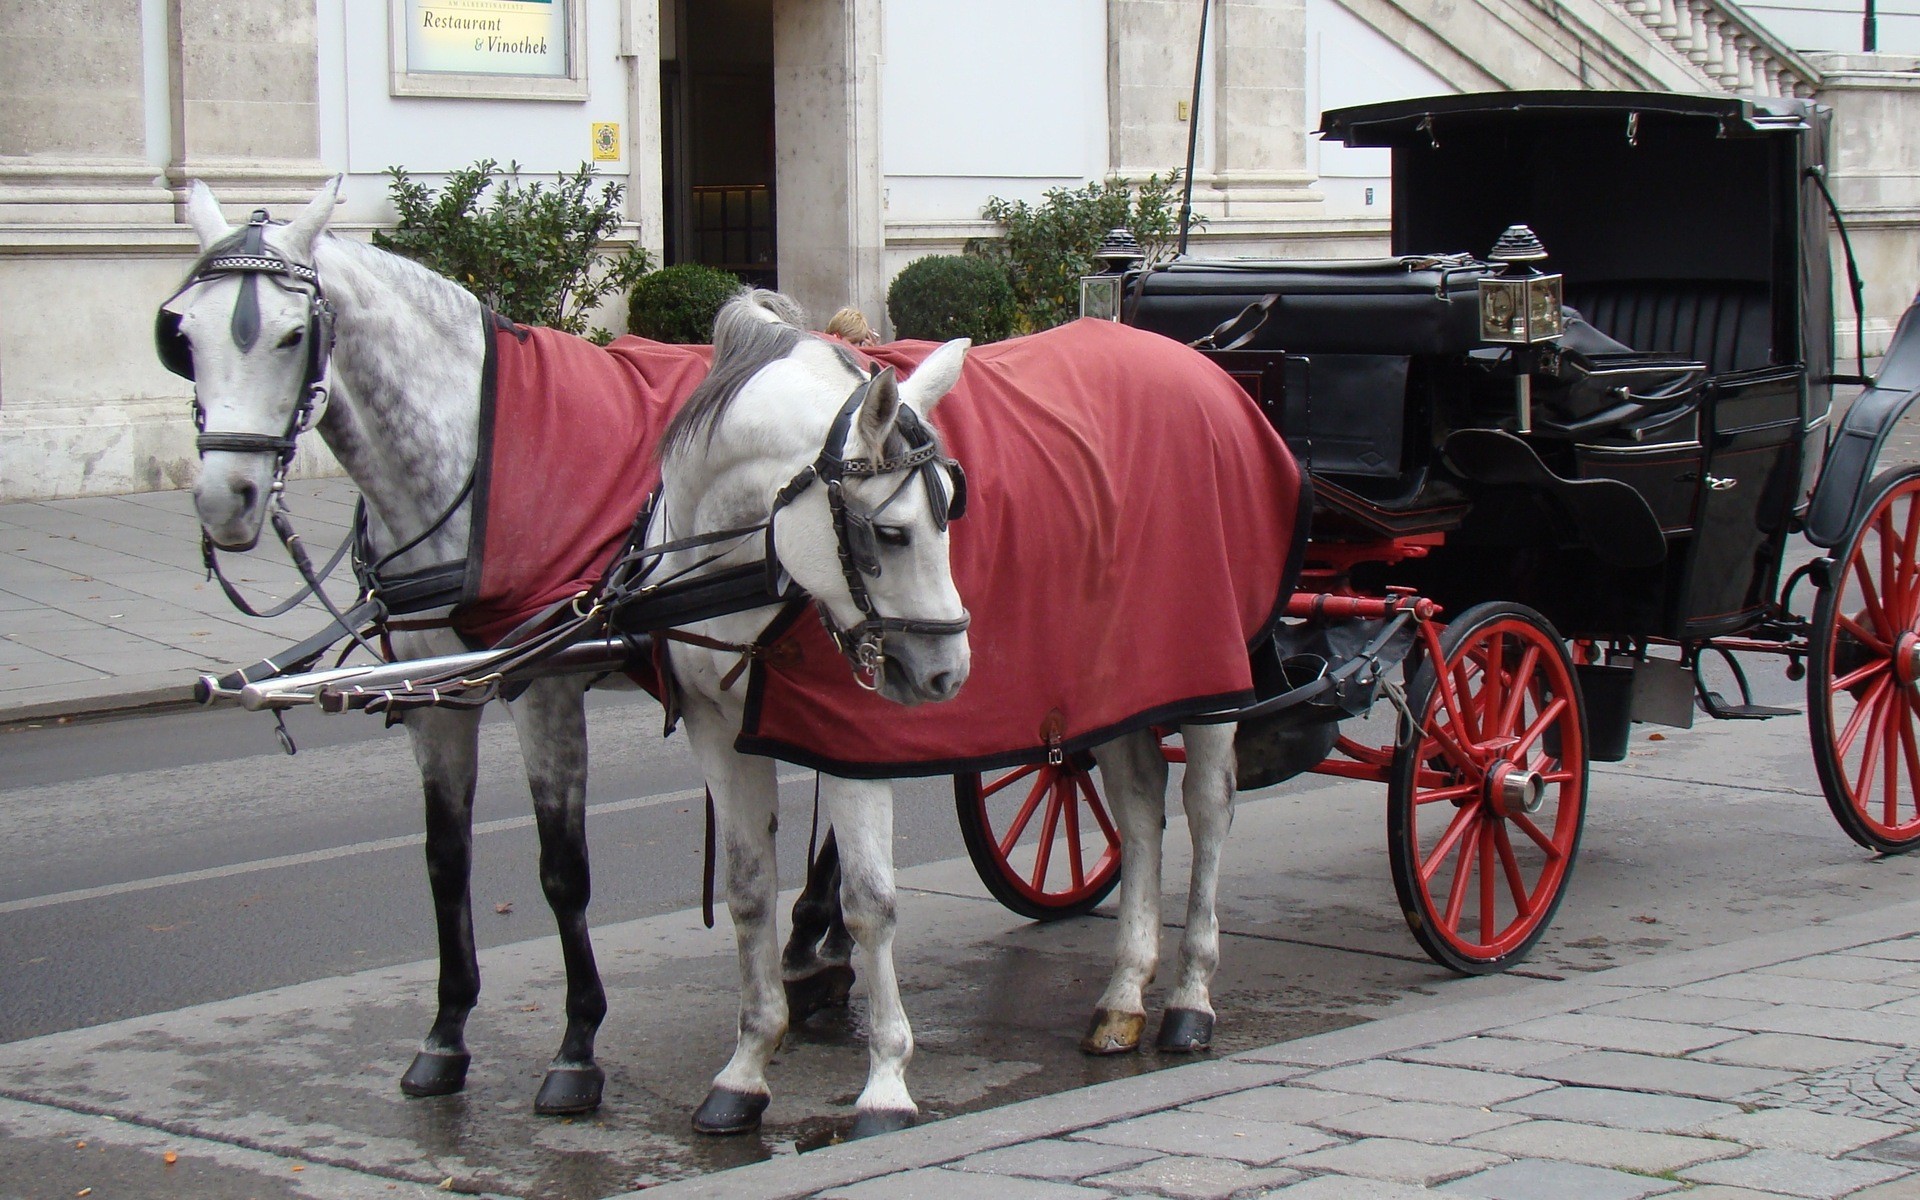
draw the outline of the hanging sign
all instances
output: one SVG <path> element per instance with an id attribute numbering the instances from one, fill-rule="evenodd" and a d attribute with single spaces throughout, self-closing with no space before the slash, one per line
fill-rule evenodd
<path id="1" fill-rule="evenodd" d="M 406 0 L 407 42 L 407 72 L 554 77 L 568 76 L 568 26 L 566 5 L 573 0 Z"/>

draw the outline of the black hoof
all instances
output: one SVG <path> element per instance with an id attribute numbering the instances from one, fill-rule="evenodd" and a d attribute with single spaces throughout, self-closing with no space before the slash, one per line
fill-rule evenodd
<path id="1" fill-rule="evenodd" d="M 554 1067 L 549 1069 L 534 1103 L 535 1113 L 541 1115 L 576 1115 L 595 1111 L 601 1104 L 605 1075 L 598 1066 L 591 1065 L 586 1067 Z"/>
<path id="2" fill-rule="evenodd" d="M 732 1135 L 753 1132 L 759 1128 L 762 1115 L 770 1102 L 770 1095 L 749 1093 L 714 1087 L 692 1117 L 695 1132 L 708 1135 Z"/>
<path id="3" fill-rule="evenodd" d="M 464 1087 L 470 1063 L 470 1054 L 463 1052 L 450 1054 L 423 1050 L 418 1052 L 400 1082 L 402 1092 L 411 1097 L 428 1097 L 450 1095 L 460 1092 Z"/>
<path id="4" fill-rule="evenodd" d="M 826 967 L 812 975 L 784 982 L 791 1023 L 802 1023 L 818 1013 L 846 1007 L 855 977 L 853 969 L 845 964 Z"/>
<path id="5" fill-rule="evenodd" d="M 917 1123 L 917 1113 L 913 1110 L 878 1110 L 860 1112 L 848 1136 L 848 1140 L 857 1140 L 911 1128 Z"/>
<path id="6" fill-rule="evenodd" d="M 1157 1047 L 1165 1052 L 1187 1053 L 1203 1051 L 1210 1049 L 1214 1023 L 1213 1015 L 1197 1010 L 1181 1008 L 1170 1008 L 1165 1011 L 1156 1040 Z"/>

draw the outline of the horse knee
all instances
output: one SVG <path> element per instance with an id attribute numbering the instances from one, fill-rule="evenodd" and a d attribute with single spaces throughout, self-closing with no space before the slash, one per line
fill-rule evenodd
<path id="1" fill-rule="evenodd" d="M 843 881 L 842 912 L 844 924 L 855 940 L 864 944 L 892 930 L 897 920 L 896 892 L 890 884 L 849 876 Z"/>

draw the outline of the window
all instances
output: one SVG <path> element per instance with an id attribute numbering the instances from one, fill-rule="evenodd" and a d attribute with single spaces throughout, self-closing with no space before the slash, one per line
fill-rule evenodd
<path id="1" fill-rule="evenodd" d="M 391 95 L 418 96 L 584 101 L 588 95 L 585 62 L 585 0 L 389 0 L 391 27 Z"/>

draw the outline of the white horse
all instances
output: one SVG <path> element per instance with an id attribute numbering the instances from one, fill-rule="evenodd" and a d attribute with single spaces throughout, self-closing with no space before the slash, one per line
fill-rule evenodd
<path id="1" fill-rule="evenodd" d="M 781 319 L 762 293 L 724 307 L 716 326 L 714 371 L 674 421 L 664 458 L 665 504 L 650 541 L 773 522 L 783 562 L 832 562 L 828 489 L 810 488 L 787 507 L 811 518 L 791 525 L 775 516 L 796 473 L 804 474 L 834 416 L 865 377 L 850 353 Z M 773 760 L 735 751 L 748 691 L 738 683 L 741 649 L 755 645 L 772 614 L 762 609 L 698 625 L 699 643 L 672 642 L 671 664 L 692 744 L 713 796 L 726 847 L 726 897 L 736 932 L 742 988 L 737 1047 L 693 1119 L 698 1131 L 720 1134 L 753 1130 L 771 1099 L 765 1070 L 789 1025 L 775 925 L 777 800 Z M 876 559 L 797 579 L 839 629 L 851 628 L 873 614 L 959 624 L 964 619 L 959 596 L 918 586 L 944 572 L 948 551 L 939 489 L 906 486 L 897 464 L 907 452 L 895 430 L 889 373 L 878 378 L 860 419 L 846 434 L 846 456 L 863 458 L 880 473 L 847 483 L 845 504 L 872 523 Z M 862 953 L 869 996 L 869 1077 L 857 1103 L 856 1137 L 912 1125 L 918 1113 L 904 1078 L 914 1039 L 901 1002 L 892 951 L 895 922 L 891 786 L 823 774 L 819 792 L 840 846 L 839 896 L 846 926 Z M 1145 1027 L 1143 991 L 1158 965 L 1160 867 L 1168 768 L 1155 735 L 1143 729 L 1094 750 L 1125 847 L 1116 966 L 1082 1045 L 1092 1054 L 1135 1050 Z M 1233 725 L 1183 726 L 1188 762 L 1183 791 L 1195 848 L 1187 927 L 1159 1041 L 1168 1049 L 1191 1050 L 1209 1045 L 1213 1021 L 1208 988 L 1217 963 L 1216 881 L 1234 793 Z M 878 689 L 900 703 L 945 699 L 968 672 L 966 641 L 949 633 L 888 632 Z M 938 349 L 898 386 L 898 407 L 929 414 L 958 379 L 968 346 L 956 341 Z M 808 949 L 798 927 L 788 966 Z M 764 452 L 744 458 L 742 445 Z"/>

